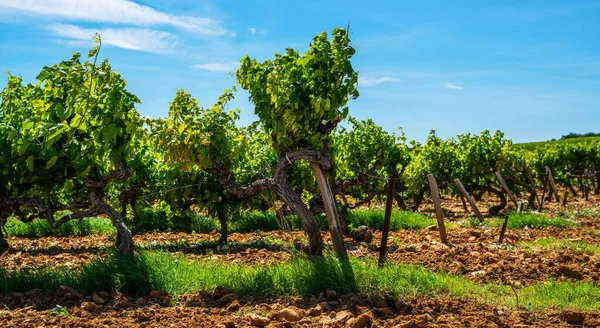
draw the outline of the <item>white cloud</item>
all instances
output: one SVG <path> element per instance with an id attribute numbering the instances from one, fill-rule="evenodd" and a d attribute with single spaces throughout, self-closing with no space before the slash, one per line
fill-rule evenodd
<path id="1" fill-rule="evenodd" d="M 441 83 L 441 85 L 443 88 L 450 89 L 459 90 L 463 90 L 463 87 L 461 86 L 456 85 L 451 83 L 445 82 L 446 83 Z"/>
<path id="2" fill-rule="evenodd" d="M 249 27 L 251 28 L 248 28 L 248 31 L 250 31 L 250 33 L 255 34 L 257 33 L 257 28 L 253 27 Z"/>
<path id="3" fill-rule="evenodd" d="M 0 0 L 0 7 L 4 13 L 11 11 L 18 13 L 61 18 L 68 20 L 110 23 L 140 26 L 171 26 L 196 32 L 209 36 L 235 35 L 233 33 L 223 28 L 220 21 L 201 17 L 173 15 L 156 10 L 150 7 L 141 5 L 132 1 L 122 0 L 43 0 Z"/>
<path id="4" fill-rule="evenodd" d="M 170 53 L 176 48 L 182 44 L 181 40 L 167 32 L 159 31 L 148 29 L 131 28 L 113 29 L 89 29 L 67 24 L 55 24 L 48 27 L 49 30 L 62 37 L 69 39 L 67 44 L 72 45 L 84 45 L 91 44 L 92 36 L 96 32 L 100 34 L 103 44 L 110 45 L 126 49 L 148 52 L 153 53 L 166 54 Z"/>
<path id="5" fill-rule="evenodd" d="M 214 63 L 210 63 L 198 64 L 191 66 L 196 69 L 204 70 L 212 72 L 223 72 L 227 73 L 235 71 L 239 65 L 239 63 L 237 62 L 212 62 Z"/>
<path id="6" fill-rule="evenodd" d="M 369 77 L 363 78 L 359 78 L 359 85 L 366 86 L 375 86 L 384 83 L 397 83 L 403 81 L 400 79 L 395 78 L 388 76 L 383 76 L 385 77 L 375 78 Z"/>

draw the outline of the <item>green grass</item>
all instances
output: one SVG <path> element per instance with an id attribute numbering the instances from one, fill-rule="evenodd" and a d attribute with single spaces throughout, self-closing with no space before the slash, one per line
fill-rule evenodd
<path id="1" fill-rule="evenodd" d="M 422 229 L 428 226 L 435 224 L 435 220 L 432 218 L 423 214 L 409 211 L 397 211 L 393 210 L 390 220 L 390 230 L 395 231 L 403 229 Z M 376 209 L 369 209 L 367 210 L 355 210 L 350 212 L 347 217 L 349 226 L 356 227 L 363 225 L 380 230 L 383 229 L 384 211 Z"/>
<path id="2" fill-rule="evenodd" d="M 9 218 L 5 227 L 8 236 L 40 236 L 55 235 L 59 236 L 76 235 L 103 234 L 114 234 L 116 231 L 110 220 L 102 218 L 87 218 L 80 220 L 72 220 L 65 223 L 56 229 L 52 229 L 46 220 L 40 220 L 36 219 L 28 223 L 24 223 L 12 217 Z"/>
<path id="3" fill-rule="evenodd" d="M 557 239 L 553 237 L 535 240 L 531 242 L 526 242 L 520 243 L 521 246 L 530 247 L 536 247 L 548 249 L 557 251 L 572 250 L 578 253 L 595 254 L 600 253 L 600 246 L 592 245 L 582 241 L 572 241 L 564 239 Z"/>
<path id="4" fill-rule="evenodd" d="M 145 294 L 152 290 L 159 290 L 175 296 L 187 292 L 210 291 L 219 286 L 229 288 L 237 294 L 275 297 L 286 296 L 304 296 L 313 295 L 330 288 L 342 293 L 354 292 L 368 294 L 376 292 L 385 293 L 398 298 L 445 296 L 475 299 L 493 304 L 499 304 L 515 308 L 515 299 L 510 287 L 497 284 L 478 285 L 464 278 L 443 273 L 438 273 L 413 265 L 387 265 L 379 270 L 374 260 L 353 258 L 348 262 L 341 262 L 328 256 L 322 258 L 296 257 L 287 262 L 268 265 L 246 265 L 204 260 L 189 261 L 184 257 L 161 252 L 143 251 L 130 256 L 113 254 L 96 260 L 76 271 L 65 268 L 37 269 L 18 271 L 10 271 L 0 268 L 0 290 L 21 292 L 37 288 L 44 290 L 53 290 L 62 285 L 67 285 L 86 293 L 103 290 L 112 290 L 131 293 Z M 585 310 L 594 310 L 600 307 L 600 287 L 590 283 L 549 282 L 524 287 L 518 290 L 521 305 L 532 310 L 550 306 L 558 308 L 579 308 Z"/>
<path id="5" fill-rule="evenodd" d="M 529 213 L 514 213 L 509 216 L 507 228 L 513 229 L 528 228 L 540 228 L 555 227 L 563 229 L 568 228 L 574 227 L 576 223 L 562 217 L 549 218 L 543 214 Z"/>

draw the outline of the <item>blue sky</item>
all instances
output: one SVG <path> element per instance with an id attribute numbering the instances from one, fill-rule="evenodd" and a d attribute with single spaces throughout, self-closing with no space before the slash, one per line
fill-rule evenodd
<path id="1" fill-rule="evenodd" d="M 408 138 L 423 141 L 432 128 L 442 137 L 500 129 L 516 142 L 547 140 L 572 132 L 600 132 L 600 1 L 335 1 L 209 0 L 205 1 L 179 0 L 0 0 L 0 69 L 32 81 L 42 67 L 70 57 L 73 52 L 86 52 L 91 46 L 91 33 L 100 32 L 104 42 L 101 57 L 108 57 L 113 65 L 128 81 L 128 88 L 140 97 L 142 103 L 138 108 L 142 115 L 165 116 L 177 88 L 188 90 L 205 106 L 210 106 L 224 90 L 236 82 L 230 74 L 244 55 L 266 59 L 288 47 L 304 50 L 317 33 L 350 24 L 352 41 L 357 51 L 352 63 L 359 72 L 359 99 L 349 103 L 351 116 L 372 119 L 390 132 L 402 127 Z M 242 110 L 241 125 L 254 121 L 253 108 L 242 91 L 231 105 Z"/>

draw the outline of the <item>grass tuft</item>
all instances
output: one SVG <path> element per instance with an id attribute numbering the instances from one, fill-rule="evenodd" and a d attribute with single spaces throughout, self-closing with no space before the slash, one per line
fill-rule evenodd
<path id="1" fill-rule="evenodd" d="M 515 302 L 512 290 L 508 286 L 497 284 L 480 285 L 461 277 L 443 273 L 437 273 L 419 266 L 388 264 L 379 270 L 374 259 L 352 259 L 348 262 L 341 262 L 329 256 L 317 258 L 305 256 L 296 257 L 287 262 L 252 266 L 217 261 L 201 260 L 188 261 L 185 257 L 157 251 L 144 251 L 128 256 L 115 254 L 97 258 L 77 271 L 61 267 L 56 268 L 10 271 L 0 268 L 0 289 L 6 292 L 13 291 L 22 292 L 36 288 L 52 290 L 62 285 L 68 285 L 87 293 L 104 290 L 112 290 L 130 293 L 146 294 L 152 290 L 161 290 L 174 296 L 188 292 L 211 291 L 220 286 L 228 288 L 238 294 L 274 297 L 315 295 L 330 288 L 342 293 L 356 292 L 367 294 L 378 292 L 401 298 L 409 298 L 417 296 L 447 296 L 481 300 L 494 304 L 501 304 L 514 308 Z M 568 308 L 579 308 L 585 310 L 593 310 L 600 307 L 600 287 L 592 283 L 548 282 L 524 287 L 519 290 L 521 304 L 532 310 L 544 307 Z"/>
<path id="2" fill-rule="evenodd" d="M 73 235 L 108 234 L 114 234 L 116 231 L 110 220 L 102 218 L 87 218 L 80 220 L 72 220 L 65 223 L 56 229 L 52 229 L 46 220 L 33 219 L 33 221 L 26 223 L 11 217 L 7 221 L 5 227 L 8 236 L 46 236 L 50 235 L 63 236 Z"/>
<path id="3" fill-rule="evenodd" d="M 574 227 L 576 223 L 567 219 L 561 217 L 549 218 L 543 214 L 529 213 L 514 213 L 509 216 L 508 223 L 507 227 L 511 229 L 528 228 L 540 228 L 555 227 L 563 229 L 568 228 Z"/>
<path id="4" fill-rule="evenodd" d="M 577 253 L 581 253 L 592 254 L 600 253 L 600 246 L 592 245 L 588 243 L 581 241 L 575 241 L 564 239 L 557 239 L 553 237 L 548 238 L 544 238 L 540 239 L 530 242 L 526 242 L 520 243 L 521 246 L 530 247 L 536 247 L 548 249 L 557 251 L 572 250 Z"/>
<path id="5" fill-rule="evenodd" d="M 422 229 L 428 226 L 435 224 L 435 220 L 432 218 L 423 214 L 409 211 L 393 211 L 390 220 L 390 230 L 395 231 L 403 229 Z M 366 210 L 355 210 L 350 212 L 347 219 L 350 227 L 357 227 L 363 225 L 376 229 L 383 230 L 384 210 L 372 209 Z"/>

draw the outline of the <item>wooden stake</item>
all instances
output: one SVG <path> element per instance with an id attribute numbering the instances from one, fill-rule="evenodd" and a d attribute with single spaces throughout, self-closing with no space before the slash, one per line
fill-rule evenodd
<path id="1" fill-rule="evenodd" d="M 327 216 L 329 228 L 333 243 L 334 249 L 339 258 L 347 258 L 346 248 L 345 247 L 343 233 L 341 227 L 340 222 L 335 204 L 335 200 L 331 191 L 328 181 L 320 168 L 319 164 L 310 162 L 310 164 L 320 190 Z"/>
<path id="2" fill-rule="evenodd" d="M 548 175 L 547 175 L 544 186 L 543 193 L 542 195 L 540 204 L 539 209 L 540 213 L 542 210 L 545 198 L 546 191 L 549 187 L 549 179 Z"/>
<path id="3" fill-rule="evenodd" d="M 512 192 L 509 188 L 502 176 L 500 172 L 495 172 L 496 177 L 497 177 L 506 193 L 507 193 L 512 202 L 514 203 L 515 207 L 518 207 L 518 205 L 517 201 Z"/>
<path id="4" fill-rule="evenodd" d="M 531 170 L 528 169 L 527 171 L 528 177 L 530 181 L 531 188 L 534 190 L 535 200 L 536 201 L 538 206 L 539 206 L 540 202 L 537 192 L 537 188 L 535 182 L 535 181 L 531 173 Z M 532 208 L 535 208 L 535 204 L 532 204 Z"/>
<path id="5" fill-rule="evenodd" d="M 503 241 L 507 227 L 507 223 L 508 223 L 509 216 L 506 216 L 502 226 L 499 238 L 499 243 L 502 244 L 503 242 Z"/>
<path id="6" fill-rule="evenodd" d="M 555 193 L 555 198 L 557 202 L 560 202 L 560 197 L 558 193 L 558 192 L 552 172 L 550 168 L 551 167 L 545 166 L 545 169 L 548 175 L 549 181 L 552 188 L 554 195 Z"/>
<path id="7" fill-rule="evenodd" d="M 439 196 L 437 184 L 435 178 L 433 174 L 428 174 L 428 178 L 430 190 L 433 198 L 436 212 L 436 216 L 441 240 L 443 244 L 448 244 L 446 232 L 441 205 L 440 197 Z"/>
<path id="8" fill-rule="evenodd" d="M 464 195 L 461 192 L 460 197 L 463 207 L 464 211 L 467 212 L 468 212 L 468 208 L 466 203 Z"/>
<path id="9" fill-rule="evenodd" d="M 483 216 L 481 213 L 478 209 L 474 201 L 465 188 L 459 179 L 458 178 L 454 180 L 454 181 L 458 188 L 461 194 L 469 203 L 471 207 L 480 221 L 481 222 L 485 221 L 484 220 Z"/>
<path id="10" fill-rule="evenodd" d="M 388 181 L 388 188 L 385 211 L 383 228 L 382 235 L 378 265 L 380 268 L 385 263 L 387 254 L 387 242 L 389 231 L 390 221 L 392 210 L 395 191 L 395 177 L 390 177 Z"/>
<path id="11" fill-rule="evenodd" d="M 566 207 L 568 194 L 570 192 L 567 190 L 566 189 L 563 195 L 562 202 L 562 206 L 565 207 Z"/>
<path id="12" fill-rule="evenodd" d="M 589 174 L 588 169 L 585 169 L 584 172 L 584 177 L 585 185 L 584 183 L 585 189 L 585 200 L 588 201 L 589 199 L 589 177 L 588 179 Z"/>

